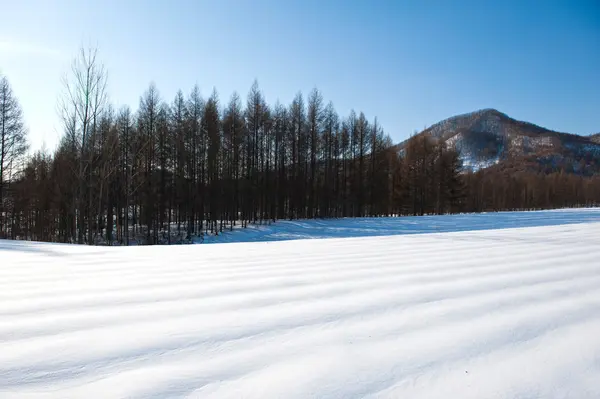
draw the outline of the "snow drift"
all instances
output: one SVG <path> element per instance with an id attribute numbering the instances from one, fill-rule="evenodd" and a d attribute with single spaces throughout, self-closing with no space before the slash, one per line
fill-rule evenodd
<path id="1" fill-rule="evenodd" d="M 360 398 L 364 397 L 441 398 L 600 398 L 600 222 L 567 225 L 398 236 L 165 247 L 104 248 L 0 241 L 0 397 L 104 397 L 153 398 L 174 397 L 257 398 Z"/>

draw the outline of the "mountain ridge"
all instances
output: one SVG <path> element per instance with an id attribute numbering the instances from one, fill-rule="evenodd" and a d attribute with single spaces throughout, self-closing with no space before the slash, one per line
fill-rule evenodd
<path id="1" fill-rule="evenodd" d="M 443 120 L 421 131 L 416 136 L 427 136 L 438 142 L 444 143 L 449 147 L 454 147 L 459 153 L 465 169 L 473 171 L 491 167 L 506 168 L 513 170 L 532 170 L 549 173 L 562 171 L 584 175 L 600 174 L 600 133 L 587 136 L 555 131 L 530 122 L 517 120 L 494 108 L 485 108 L 472 112 L 456 115 Z M 398 150 L 403 151 L 410 138 L 398 144 Z"/>

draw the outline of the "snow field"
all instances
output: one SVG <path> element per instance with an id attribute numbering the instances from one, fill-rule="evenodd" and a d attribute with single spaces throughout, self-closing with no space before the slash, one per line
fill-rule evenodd
<path id="1" fill-rule="evenodd" d="M 398 398 L 600 398 L 600 222 L 526 228 L 398 236 L 164 247 L 104 248 L 0 241 L 0 398 L 52 397 L 153 398 L 177 397 L 252 398 Z"/>
<path id="2" fill-rule="evenodd" d="M 211 235 L 206 236 L 203 243 L 278 241 L 287 240 L 333 238 L 380 236 L 483 230 L 510 228 L 548 226 L 589 222 L 600 222 L 600 208 L 589 208 L 587 209 L 565 209 L 546 211 L 506 212 L 433 216 L 362 218 L 322 219 L 302 220 L 280 220 L 272 224 L 251 224 L 246 228 L 235 228 L 231 231 L 225 231 L 217 236 Z"/>

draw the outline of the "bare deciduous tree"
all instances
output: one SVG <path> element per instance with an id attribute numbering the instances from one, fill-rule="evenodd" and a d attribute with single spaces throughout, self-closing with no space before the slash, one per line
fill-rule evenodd
<path id="1" fill-rule="evenodd" d="M 5 217 L 4 194 L 5 185 L 7 185 L 13 177 L 15 170 L 27 152 L 28 148 L 26 133 L 23 121 L 22 111 L 20 106 L 12 91 L 11 87 L 6 76 L 0 77 L 0 238 L 5 237 Z"/>
<path id="2" fill-rule="evenodd" d="M 78 194 L 76 200 L 75 208 L 77 222 L 78 242 L 84 243 L 85 219 L 85 214 L 84 210 L 86 193 L 86 181 L 90 167 L 91 159 L 88 142 L 91 135 L 97 127 L 97 121 L 107 102 L 107 73 L 103 64 L 99 61 L 97 48 L 86 48 L 82 47 L 77 57 L 73 60 L 70 72 L 63 79 L 64 92 L 59 101 L 59 112 L 62 119 L 66 134 L 70 136 L 78 157 L 78 165 L 74 167 L 78 182 Z M 91 201 L 91 195 L 86 197 Z M 92 238 L 88 236 L 88 243 Z"/>

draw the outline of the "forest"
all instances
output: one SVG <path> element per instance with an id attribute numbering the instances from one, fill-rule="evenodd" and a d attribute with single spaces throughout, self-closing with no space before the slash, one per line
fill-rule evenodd
<path id="1" fill-rule="evenodd" d="M 474 173 L 464 170 L 456 150 L 423 135 L 414 135 L 402 149 L 395 145 L 376 118 L 353 111 L 340 117 L 331 102 L 326 102 L 318 89 L 296 94 L 290 104 L 268 104 L 256 80 L 244 100 L 237 92 L 222 103 L 216 89 L 205 99 L 196 85 L 186 93 L 180 90 L 172 100 L 163 98 L 153 82 L 141 96 L 137 111 L 125 106 L 117 108 L 107 101 L 107 74 L 95 49 L 81 49 L 63 82 L 64 92 L 58 100 L 63 131 L 62 139 L 55 150 L 42 149 L 30 155 L 24 116 L 6 75 L 0 78 L 0 238 L 86 244 L 116 245 L 189 243 L 206 234 L 218 235 L 227 230 L 287 219 L 396 216 L 588 206 L 600 204 L 600 177 L 583 177 L 562 172 L 547 174 L 523 171 L 515 174 L 492 168 Z"/>

